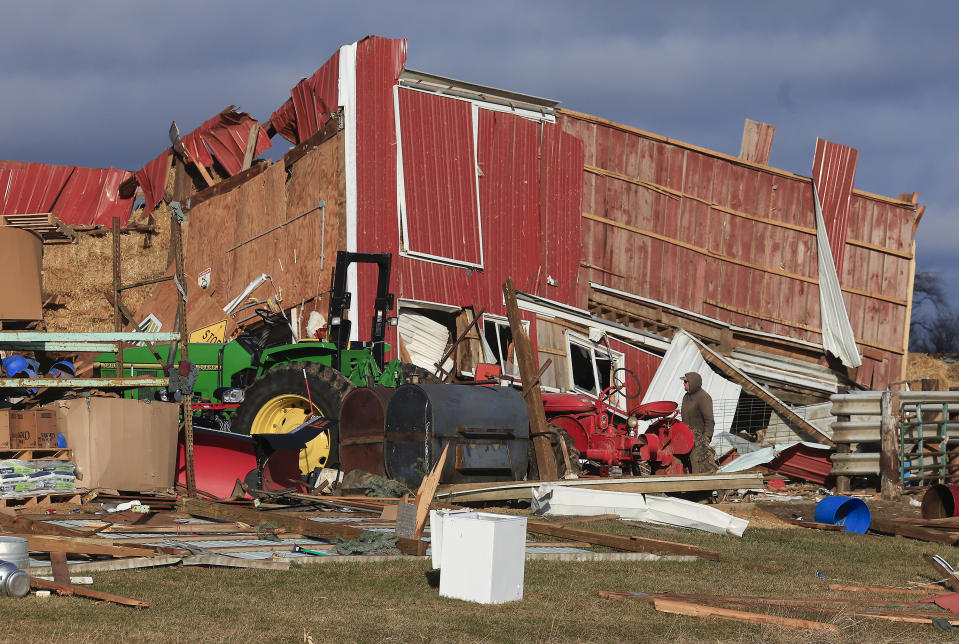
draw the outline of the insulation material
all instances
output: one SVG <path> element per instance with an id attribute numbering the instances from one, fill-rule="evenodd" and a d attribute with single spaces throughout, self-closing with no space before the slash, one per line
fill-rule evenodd
<path id="1" fill-rule="evenodd" d="M 843 364 L 851 368 L 859 367 L 862 363 L 856 344 L 855 338 L 846 309 L 841 288 L 830 248 L 828 236 L 816 186 L 814 183 L 813 188 L 817 230 L 817 244 L 819 268 L 819 284 L 822 336 L 822 341 L 824 350 L 838 357 Z"/>
<path id="2" fill-rule="evenodd" d="M 657 371 L 645 392 L 642 402 L 671 401 L 681 404 L 685 391 L 681 378 L 686 372 L 697 372 L 704 378 L 702 387 L 712 398 L 715 411 L 720 403 L 726 408 L 735 409 L 741 390 L 741 386 L 727 380 L 712 370 L 703 358 L 699 348 L 687 332 L 680 330 L 674 337 Z M 722 414 L 716 413 L 714 433 L 729 432 L 734 414 Z"/>
<path id="3" fill-rule="evenodd" d="M 123 226 L 128 221 L 133 202 L 133 198 L 124 199 L 119 196 L 119 185 L 133 173 L 113 168 L 105 169 L 5 161 L 0 161 L 0 214 L 34 214 L 51 212 L 64 223 L 70 225 L 111 225 L 113 216 L 119 217 Z"/>
<path id="4" fill-rule="evenodd" d="M 622 519 L 701 530 L 712 533 L 742 537 L 749 521 L 731 515 L 712 507 L 678 498 L 623 492 L 595 490 L 545 484 L 533 490 L 531 509 L 534 514 L 561 516 L 590 516 L 614 514 Z"/>
<path id="5" fill-rule="evenodd" d="M 443 325 L 432 320 L 427 316 L 415 313 L 403 312 L 399 316 L 398 326 L 400 338 L 412 364 L 423 368 L 432 373 L 436 370 L 436 366 L 447 350 L 452 340 L 450 331 Z M 442 368 L 448 371 L 453 368 L 453 359 L 447 359 Z"/>
<path id="6" fill-rule="evenodd" d="M 170 150 L 167 149 L 152 161 L 141 168 L 136 174 L 137 183 L 143 191 L 145 204 L 145 214 L 150 215 L 155 207 L 162 199 L 170 163 Z"/>

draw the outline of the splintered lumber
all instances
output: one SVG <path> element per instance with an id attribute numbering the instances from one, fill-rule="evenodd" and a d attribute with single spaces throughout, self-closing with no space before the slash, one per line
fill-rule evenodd
<path id="1" fill-rule="evenodd" d="M 789 518 L 780 518 L 781 521 L 794 525 L 807 528 L 831 531 L 845 531 L 847 526 L 841 525 L 831 524 L 800 520 Z"/>
<path id="2" fill-rule="evenodd" d="M 112 541 L 108 539 L 63 537 L 39 535 L 29 535 L 28 540 L 28 549 L 32 551 L 97 555 L 107 555 L 117 557 L 133 557 L 156 556 L 156 551 L 153 547 L 142 545 L 114 545 Z"/>
<path id="3" fill-rule="evenodd" d="M 888 600 L 865 600 L 861 599 L 793 597 L 755 596 L 735 596 L 668 592 L 660 593 L 647 593 L 624 591 L 599 591 L 599 596 L 608 599 L 624 600 L 629 599 L 651 603 L 657 599 L 664 599 L 691 602 L 703 604 L 719 604 L 755 608 L 759 606 L 770 608 L 792 608 L 798 610 L 809 610 L 820 611 L 825 607 L 832 607 L 837 610 L 862 609 L 873 609 L 873 607 L 888 607 L 892 603 Z M 910 608 L 916 608 L 916 601 L 910 600 L 905 603 Z"/>
<path id="4" fill-rule="evenodd" d="M 600 490 L 639 493 L 659 493 L 705 491 L 750 488 L 762 488 L 764 479 L 760 473 L 718 473 L 711 474 L 668 476 L 598 478 L 586 478 L 549 482 L 549 485 Z M 514 500 L 531 500 L 532 490 L 542 485 L 544 481 L 508 481 L 500 483 L 469 483 L 440 485 L 436 497 L 454 499 L 457 503 Z"/>
<path id="5" fill-rule="evenodd" d="M 703 618 L 717 618 L 743 622 L 774 625 L 797 630 L 809 630 L 826 631 L 838 635 L 840 630 L 836 625 L 800 619 L 782 617 L 766 614 L 721 608 L 668 599 L 654 599 L 654 606 L 657 611 Z"/>
<path id="6" fill-rule="evenodd" d="M 697 556 L 711 560 L 719 561 L 722 557 L 717 553 L 697 546 L 633 536 L 623 536 L 597 532 L 579 528 L 573 528 L 546 522 L 534 521 L 527 521 L 527 532 L 535 534 L 542 534 L 606 547 L 635 552 L 665 552 L 676 554 Z"/>
<path id="7" fill-rule="evenodd" d="M 448 442 L 443 450 L 441 455 L 433 469 L 422 481 L 415 498 L 415 518 L 413 538 L 419 540 L 423 534 L 431 505 L 445 464 L 449 448 Z"/>
<path id="8" fill-rule="evenodd" d="M 238 521 L 251 525 L 258 525 L 263 521 L 271 523 L 284 529 L 310 537 L 333 540 L 339 537 L 346 539 L 355 539 L 364 533 L 364 529 L 335 523 L 317 522 L 278 512 L 266 512 L 251 508 L 217 503 L 191 498 L 181 498 L 180 503 L 181 510 L 197 517 L 230 521 Z M 426 543 L 415 539 L 398 538 L 396 547 L 406 554 L 421 555 L 425 553 Z"/>
<path id="9" fill-rule="evenodd" d="M 34 577 L 30 577 L 31 586 L 55 591 L 61 595 L 74 595 L 139 608 L 146 608 L 150 605 L 147 601 L 132 599 L 104 592 L 91 589 L 84 589 L 68 584 L 47 581 Z"/>
<path id="10" fill-rule="evenodd" d="M 0 528 L 7 532 L 15 534 L 26 535 L 30 534 L 39 535 L 47 535 L 71 537 L 89 537 L 94 531 L 86 532 L 54 524 L 51 524 L 39 521 L 34 521 L 0 512 Z"/>
<path id="11" fill-rule="evenodd" d="M 516 291 L 511 277 L 507 279 L 503 286 L 504 299 L 515 349 L 515 354 L 524 386 L 529 388 L 524 393 L 524 398 L 528 413 L 537 467 L 541 480 L 552 481 L 559 478 L 557 465 L 549 436 L 544 407 L 537 376 L 537 367 L 534 361 L 534 353 L 530 339 L 523 325 L 518 305 Z"/>
<path id="12" fill-rule="evenodd" d="M 952 532 L 915 526 L 904 522 L 873 516 L 869 528 L 870 532 L 881 532 L 931 542 L 953 545 L 959 542 L 959 534 Z"/>

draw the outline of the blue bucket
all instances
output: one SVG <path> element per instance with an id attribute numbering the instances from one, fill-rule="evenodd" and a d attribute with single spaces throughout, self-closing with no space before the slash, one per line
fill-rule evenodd
<path id="1" fill-rule="evenodd" d="M 815 509 L 815 522 L 845 526 L 847 532 L 863 534 L 867 532 L 871 522 L 871 512 L 863 500 L 855 497 L 831 496 L 823 499 L 818 503 Z"/>

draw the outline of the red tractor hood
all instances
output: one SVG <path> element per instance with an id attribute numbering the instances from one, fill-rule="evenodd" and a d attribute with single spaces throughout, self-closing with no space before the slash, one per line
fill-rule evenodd
<path id="1" fill-rule="evenodd" d="M 546 393 L 542 395 L 545 411 L 547 414 L 574 413 L 579 413 L 589 411 L 595 408 L 595 401 L 582 395 L 569 393 Z"/>

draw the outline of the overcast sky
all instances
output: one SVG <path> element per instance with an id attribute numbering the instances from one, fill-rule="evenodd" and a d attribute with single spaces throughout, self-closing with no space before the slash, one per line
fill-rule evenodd
<path id="1" fill-rule="evenodd" d="M 959 2 L 929 2 L 569 2 L 441 2 L 181 2 L 0 0 L 0 158 L 60 164 L 137 169 L 168 145 L 167 129 L 174 118 L 185 133 L 231 103 L 262 121 L 288 97 L 290 88 L 321 65 L 338 47 L 371 34 L 409 39 L 407 67 L 556 100 L 565 106 L 736 156 L 745 117 L 776 125 L 771 165 L 809 176 L 817 136 L 859 149 L 856 188 L 891 196 L 916 191 L 927 210 L 918 231 L 918 269 L 941 272 L 952 294 L 959 298 L 959 254 L 954 249 L 959 231 L 959 35 Z"/>

